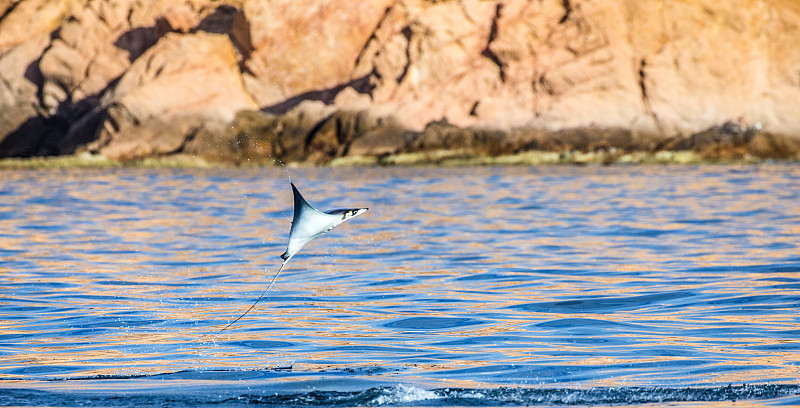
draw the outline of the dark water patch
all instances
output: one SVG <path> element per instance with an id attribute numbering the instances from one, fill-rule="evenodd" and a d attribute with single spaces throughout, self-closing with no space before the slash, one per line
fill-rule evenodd
<path id="1" fill-rule="evenodd" d="M 229 279 L 231 276 L 228 274 L 205 274 L 203 275 L 186 277 L 186 281 L 192 282 L 217 281 L 225 279 Z"/>
<path id="2" fill-rule="evenodd" d="M 295 345 L 290 342 L 273 341 L 257 340 L 249 340 L 247 341 L 242 341 L 230 342 L 230 344 L 243 346 L 248 348 L 257 349 L 264 349 L 269 350 L 277 348 L 282 348 L 291 347 Z"/>
<path id="3" fill-rule="evenodd" d="M 135 281 L 117 280 L 100 280 L 98 281 L 94 281 L 93 284 L 105 286 L 123 286 L 146 287 L 178 287 L 183 286 L 179 283 L 165 282 Z"/>
<path id="4" fill-rule="evenodd" d="M 503 388 L 487 390 L 453 389 L 433 390 L 437 397 L 443 399 L 442 405 L 466 406 L 477 405 L 481 406 L 498 405 L 520 406 L 525 405 L 582 405 L 615 404 L 625 405 L 640 404 L 660 404 L 674 402 L 691 402 L 730 401 L 772 399 L 799 394 L 800 390 L 794 385 L 765 385 L 761 386 L 745 385 L 710 388 L 667 388 L 651 387 L 613 388 L 598 387 L 584 390 L 578 389 L 515 389 Z"/>
<path id="5" fill-rule="evenodd" d="M 398 329 L 417 330 L 442 330 L 472 326 L 486 323 L 478 319 L 466 318 L 442 317 L 413 317 L 393 321 L 382 325 L 385 327 Z"/>
<path id="6" fill-rule="evenodd" d="M 776 301 L 785 302 L 795 302 L 800 300 L 800 296 L 765 295 L 753 295 L 751 296 L 735 296 L 721 299 L 711 300 L 706 300 L 705 304 L 713 306 L 726 305 L 757 305 Z"/>
<path id="7" fill-rule="evenodd" d="M 663 306 L 663 302 L 695 296 L 693 292 L 683 291 L 681 292 L 674 292 L 624 297 L 613 297 L 585 296 L 580 299 L 560 301 L 531 303 L 514 306 L 511 308 L 530 312 L 557 313 L 567 313 L 574 312 L 597 313 L 636 309 L 652 305 L 656 305 Z"/>
<path id="8" fill-rule="evenodd" d="M 38 376 L 59 374 L 61 375 L 75 371 L 75 367 L 52 365 L 38 365 L 36 366 L 27 366 L 6 370 L 5 373 L 16 376 L 24 377 L 33 376 Z"/>
<path id="9" fill-rule="evenodd" d="M 444 378 L 457 378 L 462 379 L 481 378 L 480 382 L 501 385 L 555 385 L 561 383 L 585 383 L 598 376 L 635 371 L 646 372 L 657 369 L 659 378 L 667 378 L 671 375 L 682 374 L 696 367 L 703 367 L 713 364 L 714 360 L 694 358 L 676 359 L 661 361 L 626 362 L 622 363 L 586 364 L 576 365 L 563 363 L 565 358 L 578 360 L 591 358 L 593 354 L 591 348 L 602 346 L 595 343 L 589 343 L 589 349 L 580 349 L 580 344 L 572 344 L 564 343 L 559 346 L 575 347 L 571 351 L 546 353 L 544 364 L 519 364 L 489 365 L 478 368 L 457 369 L 436 371 L 435 374 Z M 634 357 L 634 353 L 630 353 L 629 357 Z M 614 348 L 619 346 L 611 344 Z"/>
<path id="10" fill-rule="evenodd" d="M 387 286 L 392 287 L 399 286 L 403 286 L 414 283 L 415 281 L 411 279 L 388 279 L 384 280 L 380 280 L 375 282 L 368 283 L 364 286 L 372 287 L 379 286 Z"/>
<path id="11" fill-rule="evenodd" d="M 708 219 L 679 219 L 675 220 L 676 223 L 689 224 L 707 225 L 712 224 L 721 224 L 727 221 L 725 219 L 717 218 L 710 218 Z"/>
<path id="12" fill-rule="evenodd" d="M 477 262 L 489 260 L 490 257 L 482 255 L 464 255 L 462 256 L 454 256 L 448 259 L 452 262 L 475 263 Z"/>
<path id="13" fill-rule="evenodd" d="M 394 346 L 382 345 L 357 345 L 351 346 L 329 347 L 324 350 L 327 351 L 334 352 L 357 353 L 379 355 L 390 355 L 394 357 L 405 355 L 411 355 L 415 357 L 424 357 L 419 355 L 419 349 L 417 349 L 405 346 Z"/>
<path id="14" fill-rule="evenodd" d="M 0 248 L 0 256 L 6 257 L 15 256 L 21 254 L 23 254 L 27 251 L 19 249 Z M 0 258 L 0 265 L 9 265 L 10 263 L 7 258 Z M 1 237 L 11 238 L 6 234 L 0 234 L 0 238 Z M 12 236 L 15 237 L 17 236 Z"/>
<path id="15" fill-rule="evenodd" d="M 777 310 L 795 307 L 800 301 L 800 295 L 761 295 L 724 297 L 715 299 L 712 295 L 707 294 L 700 300 L 692 300 L 679 305 L 664 305 L 665 308 L 670 309 L 692 307 L 701 307 L 705 310 L 714 309 L 715 313 L 724 314 L 765 313 L 775 312 Z"/>
<path id="16" fill-rule="evenodd" d="M 691 268 L 686 272 L 693 273 L 728 273 L 739 272 L 762 273 L 781 273 L 785 272 L 789 273 L 796 272 L 800 272 L 800 262 L 786 262 L 786 263 L 739 266 L 727 266 L 725 265 L 709 266 Z"/>
<path id="17" fill-rule="evenodd" d="M 32 291 L 27 293 L 45 294 L 52 290 L 61 290 L 69 288 L 77 288 L 81 285 L 71 283 L 55 281 L 40 280 L 36 286 L 37 291 Z M 21 283 L 8 283 L 7 286 L 10 287 L 29 287 L 29 285 L 25 285 Z"/>
<path id="18" fill-rule="evenodd" d="M 594 233 L 599 236 L 614 236 L 637 237 L 659 237 L 666 234 L 673 234 L 678 232 L 673 230 L 646 228 L 640 228 L 624 226 L 611 226 L 597 229 Z"/>
<path id="19" fill-rule="evenodd" d="M 800 278 L 795 278 L 779 276 L 774 276 L 776 277 L 772 277 L 757 279 L 757 281 L 776 282 L 780 282 L 791 283 L 796 282 L 800 283 Z"/>
<path id="20" fill-rule="evenodd" d="M 493 335 L 491 336 L 474 336 L 464 337 L 456 339 L 432 343 L 432 345 L 439 346 L 470 346 L 491 344 L 497 346 L 501 346 L 506 343 L 517 344 L 529 344 L 536 340 L 535 338 L 521 335 Z"/>
<path id="21" fill-rule="evenodd" d="M 387 293 L 380 292 L 376 293 L 365 295 L 365 300 L 378 300 L 385 301 L 401 299 L 408 298 L 412 296 L 411 294 L 396 293 L 392 293 L 386 292 Z"/>
<path id="22" fill-rule="evenodd" d="M 797 245 L 792 243 L 780 242 L 776 242 L 778 243 L 772 243 L 765 245 L 761 246 L 761 248 L 773 250 L 779 250 L 792 249 L 797 247 Z"/>
<path id="23" fill-rule="evenodd" d="M 645 326 L 608 320 L 581 318 L 567 318 L 563 319 L 558 319 L 534 324 L 535 327 L 555 330 L 574 329 L 578 329 L 585 330 L 589 332 L 594 332 L 600 330 L 611 330 L 624 332 L 630 330 L 636 330 L 647 331 L 652 329 Z"/>
<path id="24" fill-rule="evenodd" d="M 474 274 L 472 275 L 459 277 L 454 280 L 456 281 L 496 281 L 509 279 L 513 279 L 515 277 L 510 276 L 492 273 L 483 273 L 479 274 Z"/>
<path id="25" fill-rule="evenodd" d="M 750 346 L 746 347 L 747 350 L 758 351 L 783 352 L 791 352 L 796 353 L 800 352 L 800 340 L 792 339 L 793 340 L 785 339 L 783 343 L 777 344 L 764 345 L 754 346 Z M 800 355 L 797 356 L 800 358 Z"/>

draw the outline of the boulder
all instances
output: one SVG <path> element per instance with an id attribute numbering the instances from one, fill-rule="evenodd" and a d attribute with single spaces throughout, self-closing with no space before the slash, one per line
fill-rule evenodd
<path id="1" fill-rule="evenodd" d="M 633 118 L 646 116 L 642 110 L 628 49 L 621 6 L 614 2 L 536 2 L 511 0 L 503 2 L 401 2 L 393 7 L 376 31 L 360 62 L 360 71 L 373 72 L 376 85 L 372 92 L 376 105 L 394 113 L 401 124 L 421 131 L 428 123 L 444 119 L 456 126 L 509 130 L 519 127 L 628 126 Z M 575 114 L 576 110 L 593 112 L 592 117 Z M 573 4 L 568 12 L 564 4 Z"/>
<path id="2" fill-rule="evenodd" d="M 57 30 L 65 19 L 81 2 L 80 0 L 19 0 L 15 1 L 4 1 L 0 6 L 0 55 L 24 42 L 35 41 L 43 35 L 48 35 Z"/>
<path id="3" fill-rule="evenodd" d="M 88 149 L 110 157 L 128 159 L 142 157 L 138 152 L 148 152 L 139 148 L 126 151 L 126 146 L 133 146 L 128 141 L 131 136 L 120 136 L 126 133 L 136 133 L 138 128 L 151 122 L 167 123 L 175 118 L 182 118 L 181 122 L 191 122 L 188 118 L 231 122 L 239 111 L 257 109 L 257 105 L 243 87 L 240 77 L 236 52 L 227 35 L 198 32 L 191 34 L 169 33 L 137 59 L 125 73 L 111 92 L 104 97 L 105 110 L 99 137 Z M 161 137 L 185 139 L 191 126 L 170 126 Z M 169 142 L 169 146 L 182 144 L 178 142 Z M 167 131 L 180 133 L 176 135 L 169 135 Z M 162 152 L 159 148 L 152 152 Z"/>
<path id="4" fill-rule="evenodd" d="M 764 158 L 794 159 L 796 160 L 800 159 L 800 140 L 783 136 L 763 132 L 759 132 L 750 140 L 747 146 L 747 153 L 755 157 Z"/>
<path id="5" fill-rule="evenodd" d="M 275 0 L 271 1 L 244 1 L 243 9 L 250 28 L 250 35 L 254 49 L 245 63 L 249 75 L 246 80 L 249 91 L 254 94 L 260 107 L 274 113 L 287 112 L 304 100 L 332 101 L 337 92 L 332 90 L 354 81 L 354 68 L 363 48 L 392 1 L 386 0 L 377 0 L 362 2 L 347 2 L 331 0 Z"/>
<path id="6" fill-rule="evenodd" d="M 422 132 L 415 135 L 404 150 L 410 152 L 440 150 L 458 150 L 468 152 L 472 154 L 495 155 L 514 153 L 520 149 L 520 144 L 506 132 L 488 129 L 472 128 L 464 128 L 452 125 L 446 120 L 430 122 Z"/>
<path id="7" fill-rule="evenodd" d="M 0 157 L 25 157 L 37 154 L 42 150 L 42 141 L 47 139 L 48 129 L 42 125 L 38 110 L 37 93 L 42 81 L 36 62 L 43 51 L 50 42 L 48 35 L 42 34 L 33 40 L 19 44 L 0 56 Z"/>
<path id="8" fill-rule="evenodd" d="M 693 2 L 659 2 L 651 1 L 627 2 L 624 10 L 634 65 L 638 67 L 638 79 L 646 109 L 658 122 L 663 133 L 670 136 L 677 135 L 687 136 L 730 121 L 754 124 L 759 123 L 768 131 L 800 136 L 800 104 L 788 102 L 800 100 L 800 75 L 790 73 L 800 65 L 800 48 L 796 47 L 800 36 L 800 3 L 784 0 L 742 1 L 725 2 L 705 0 Z"/>
<path id="9" fill-rule="evenodd" d="M 238 164 L 253 163 L 267 163 L 297 161 L 304 161 L 306 153 L 305 149 L 307 133 L 315 125 L 317 118 L 312 118 L 297 110 L 284 115 L 277 116 L 256 110 L 243 110 L 238 113 L 232 122 L 218 131 L 202 131 L 186 145 L 186 152 L 211 161 L 233 162 Z"/>

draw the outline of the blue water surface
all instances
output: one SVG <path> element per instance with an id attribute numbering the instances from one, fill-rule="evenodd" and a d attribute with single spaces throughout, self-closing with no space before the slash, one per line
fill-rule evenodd
<path id="1" fill-rule="evenodd" d="M 261 294 L 280 264 L 293 214 L 287 169 L 139 169 L 2 171 L 0 186 L 0 405 L 174 406 L 263 404 L 297 406 L 460 405 L 619 405 L 746 400 L 751 404 L 800 404 L 800 166 L 794 163 L 739 166 L 682 166 L 395 168 L 301 168 L 288 170 L 299 189 L 319 210 L 367 206 L 370 211 L 310 243 L 289 263 L 266 298 L 232 328 L 220 332 Z"/>

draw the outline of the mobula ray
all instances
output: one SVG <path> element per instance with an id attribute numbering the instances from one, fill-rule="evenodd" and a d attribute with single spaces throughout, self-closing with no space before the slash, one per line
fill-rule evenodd
<path id="1" fill-rule="evenodd" d="M 342 223 L 366 212 L 368 208 L 337 209 L 324 212 L 319 211 L 309 204 L 300 193 L 294 184 L 290 182 L 293 191 L 294 203 L 294 213 L 286 251 L 281 256 L 283 261 L 269 285 L 256 301 L 239 317 L 222 329 L 223 331 L 244 317 L 261 300 L 274 284 L 279 274 L 292 257 L 311 241 L 321 235 L 331 230 Z"/>

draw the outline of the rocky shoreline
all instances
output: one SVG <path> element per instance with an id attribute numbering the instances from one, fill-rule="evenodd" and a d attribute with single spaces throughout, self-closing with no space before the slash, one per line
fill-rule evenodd
<path id="1" fill-rule="evenodd" d="M 800 161 L 800 144 L 796 139 L 728 123 L 685 137 L 659 138 L 650 134 L 639 134 L 623 128 L 607 129 L 584 128 L 549 131 L 518 129 L 509 131 L 459 127 L 443 121 L 431 122 L 421 132 L 405 129 L 390 121 L 372 118 L 367 112 L 336 112 L 313 121 L 309 112 L 299 110 L 285 115 L 274 115 L 258 111 L 240 111 L 228 125 L 191 118 L 171 123 L 149 123 L 146 128 L 154 137 L 143 140 L 140 129 L 128 138 L 94 141 L 80 151 L 66 155 L 0 159 L 0 168 L 95 167 L 188 167 L 298 165 L 329 166 L 397 166 L 420 165 L 456 166 L 471 165 L 620 164 L 757 163 L 767 161 Z M 170 145 L 155 135 L 185 134 L 184 139 L 174 139 Z M 191 130 L 187 132 L 172 132 L 175 128 Z"/>
<path id="2" fill-rule="evenodd" d="M 525 131 L 507 132 L 460 128 L 441 122 L 430 124 L 421 132 L 415 132 L 376 122 L 364 132 L 359 126 L 358 115 L 336 115 L 316 124 L 312 131 L 304 127 L 291 127 L 276 117 L 257 112 L 243 112 L 226 128 L 214 132 L 200 126 L 179 149 L 129 158 L 113 158 L 89 150 L 68 155 L 24 158 L 0 158 L 0 169 L 53 168 L 170 167 L 243 167 L 283 165 L 290 166 L 419 166 L 542 165 L 687 164 L 753 164 L 779 161 L 800 163 L 800 145 L 796 140 L 729 124 L 684 138 L 662 140 L 658 143 L 622 129 L 599 131 L 592 129 L 553 132 Z M 356 133 L 348 136 L 342 129 L 361 129 Z"/>
<path id="3" fill-rule="evenodd" d="M 1 167 L 29 166 L 73 163 L 79 166 L 155 163 L 179 165 L 267 165 L 274 164 L 343 165 L 748 162 L 771 159 L 800 161 L 800 48 L 800 5 L 787 0 L 765 0 L 733 5 L 706 0 L 678 4 L 655 1 L 441 1 L 381 0 L 372 2 L 211 0 L 166 1 L 13 0 L 0 3 L 0 149 Z"/>
<path id="4" fill-rule="evenodd" d="M 798 160 L 766 159 L 749 156 L 733 159 L 707 159 L 691 151 L 663 151 L 656 153 L 635 152 L 621 155 L 598 152 L 591 153 L 571 152 L 558 153 L 541 151 L 529 151 L 510 155 L 490 156 L 479 156 L 455 150 L 444 150 L 415 154 L 402 154 L 386 156 L 382 158 L 366 157 L 350 157 L 335 160 L 324 166 L 329 167 L 375 167 L 431 166 L 440 167 L 488 166 L 542 166 L 549 165 L 588 166 L 638 165 L 754 165 L 784 163 L 800 163 Z M 95 169 L 128 168 L 193 168 L 197 169 L 212 168 L 244 168 L 282 166 L 293 167 L 318 166 L 303 162 L 293 162 L 285 163 L 274 161 L 243 162 L 239 164 L 227 162 L 211 162 L 192 156 L 179 154 L 160 157 L 151 157 L 127 161 L 111 160 L 100 155 L 85 153 L 81 154 L 26 158 L 0 158 L 0 170 Z"/>

